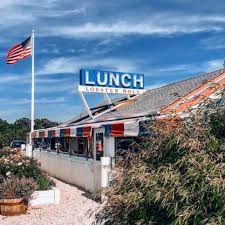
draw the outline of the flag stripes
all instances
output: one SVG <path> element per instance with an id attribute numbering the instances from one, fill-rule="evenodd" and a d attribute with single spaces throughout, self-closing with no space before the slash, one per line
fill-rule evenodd
<path id="1" fill-rule="evenodd" d="M 6 57 L 7 64 L 13 64 L 17 62 L 17 60 L 23 59 L 28 57 L 32 55 L 31 37 L 28 37 L 25 41 L 20 44 L 17 44 L 12 47 L 9 51 Z"/>

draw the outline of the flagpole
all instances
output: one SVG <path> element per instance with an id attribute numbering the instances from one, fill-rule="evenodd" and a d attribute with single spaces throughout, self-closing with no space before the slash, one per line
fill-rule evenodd
<path id="1" fill-rule="evenodd" d="M 34 90 L 35 92 L 34 88 L 35 89 L 34 85 L 35 81 L 34 66 L 34 30 L 32 30 L 32 83 L 31 98 L 31 134 L 34 130 Z"/>

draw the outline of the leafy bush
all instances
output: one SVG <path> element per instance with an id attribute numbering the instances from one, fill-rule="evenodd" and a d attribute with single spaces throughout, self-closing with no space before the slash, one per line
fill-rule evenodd
<path id="1" fill-rule="evenodd" d="M 8 172 L 10 172 L 19 177 L 23 177 L 21 176 L 36 178 L 41 172 L 40 166 L 37 161 L 31 158 L 24 156 L 20 151 L 8 149 L 2 149 L 4 150 L 0 150 L 0 174 L 4 175 L 5 174 Z"/>
<path id="2" fill-rule="evenodd" d="M 216 225 L 225 224 L 225 132 L 224 128 L 225 120 L 225 105 L 214 105 L 214 108 L 209 108 L 207 105 L 186 120 L 182 121 L 171 119 L 155 121 L 153 125 L 146 128 L 150 130 L 151 135 L 143 138 L 142 142 L 137 146 L 141 151 L 137 154 L 128 152 L 120 157 L 115 177 L 110 187 L 106 192 L 107 202 L 103 210 L 97 214 L 97 221 L 103 221 L 107 224 L 131 225 L 135 224 L 142 225 L 150 224 L 191 225 L 201 225 L 199 224 Z"/>
<path id="3" fill-rule="evenodd" d="M 19 150 L 15 149 L 11 149 L 10 147 L 5 147 L 1 149 L 0 150 L 0 158 L 3 157 L 8 157 L 10 155 L 14 155 L 18 154 Z"/>
<path id="4" fill-rule="evenodd" d="M 18 177 L 19 179 L 24 178 L 32 178 L 37 184 L 37 189 L 40 190 L 47 190 L 51 188 L 51 187 L 55 185 L 52 179 L 48 177 L 46 173 L 45 172 L 41 170 L 40 165 L 37 161 L 31 158 L 25 156 L 20 152 L 22 151 L 13 150 L 9 148 L 5 148 L 2 150 L 0 150 L 0 174 L 5 178 L 12 175 Z"/>
<path id="5" fill-rule="evenodd" d="M 44 174 L 37 176 L 36 181 L 36 182 L 38 186 L 38 190 L 48 190 L 53 186 L 55 186 L 55 182 L 46 175 L 42 175 Z"/>

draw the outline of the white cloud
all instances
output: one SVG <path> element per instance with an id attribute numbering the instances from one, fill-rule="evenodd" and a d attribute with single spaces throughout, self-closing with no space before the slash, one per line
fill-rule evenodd
<path id="1" fill-rule="evenodd" d="M 50 77 L 46 78 L 45 76 L 36 76 L 35 81 L 35 83 L 42 84 L 54 84 L 65 83 L 69 83 L 70 81 L 70 79 L 66 78 L 62 78 L 54 79 Z"/>
<path id="2" fill-rule="evenodd" d="M 54 95 L 55 93 L 70 92 L 70 94 L 73 90 L 74 87 L 75 89 L 75 84 L 67 83 L 63 83 L 65 84 L 61 83 L 60 85 L 55 85 L 53 81 L 51 85 L 46 85 L 36 86 L 35 91 L 36 94 L 49 94 Z M 30 92 L 30 90 L 27 91 Z"/>
<path id="3" fill-rule="evenodd" d="M 178 65 L 173 65 L 166 67 L 158 68 L 153 70 L 152 72 L 162 73 L 165 72 L 175 72 L 189 70 L 192 66 L 193 65 L 185 64 L 180 64 Z"/>
<path id="4" fill-rule="evenodd" d="M 214 59 L 216 60 L 211 60 L 205 63 L 203 63 L 203 67 L 205 67 L 207 72 L 211 71 L 215 71 L 216 70 L 221 69 L 223 68 L 224 60 L 225 59 Z"/>
<path id="5" fill-rule="evenodd" d="M 5 119 L 11 121 L 11 122 L 16 120 L 17 118 L 28 117 L 30 116 L 29 111 L 25 108 L 15 108 L 11 109 L 0 109 L 0 118 Z"/>
<path id="6" fill-rule="evenodd" d="M 108 39 L 109 36 L 116 36 L 133 35 L 137 34 L 142 35 L 158 35 L 163 36 L 194 33 L 211 31 L 216 32 L 224 30 L 225 16 L 218 14 L 193 14 L 191 11 L 184 14 L 174 11 L 150 11 L 149 14 L 143 13 L 144 14 L 138 13 L 136 17 L 130 15 L 136 15 L 135 9 L 126 11 L 132 13 L 128 16 L 124 16 L 125 20 L 117 17 L 110 14 L 99 22 L 96 15 L 96 19 L 91 12 L 94 10 L 103 10 L 100 8 L 95 8 L 95 4 L 86 2 L 70 4 L 72 8 L 68 8 L 66 0 L 65 3 L 66 7 L 62 7 L 63 2 L 59 0 L 4 0 L 0 2 L 1 18 L 0 22 L 1 26 L 1 30 L 7 29 L 18 25 L 22 25 L 22 28 L 15 32 L 19 33 L 34 26 L 38 31 L 38 35 L 46 37 L 53 36 L 57 36 L 69 38 L 95 38 Z M 76 23 L 74 23 L 74 18 L 77 17 Z M 53 17 L 56 21 L 52 21 Z"/>
<path id="7" fill-rule="evenodd" d="M 3 99 L 4 98 L 0 99 L 0 104 L 3 105 L 8 105 L 9 101 L 10 103 L 10 105 L 27 105 L 31 103 L 31 100 L 27 98 L 24 98 L 10 99 L 5 98 Z M 39 98 L 35 99 L 35 103 L 38 104 L 44 104 L 61 103 L 65 103 L 66 101 L 67 100 L 63 97 L 58 97 L 56 98 Z"/>
<path id="8" fill-rule="evenodd" d="M 173 72 L 176 76 L 179 73 L 193 74 L 197 73 L 201 73 L 213 71 L 223 68 L 224 59 L 218 59 L 210 60 L 199 63 L 170 65 L 157 67 L 151 67 L 150 63 L 146 69 L 141 69 L 140 62 L 136 61 L 117 58 L 102 58 L 94 59 L 71 57 L 65 58 L 67 57 L 60 57 L 62 58 L 57 58 L 49 60 L 38 72 L 39 77 L 46 75 L 62 74 L 66 73 L 77 74 L 81 68 L 96 68 L 108 70 L 112 70 L 124 72 L 134 72 L 141 71 L 147 76 L 154 77 L 161 75 L 166 75 L 167 73 L 171 75 Z M 62 85 L 59 89 L 63 91 L 65 90 Z M 49 88 L 46 88 L 47 93 Z"/>
<path id="9" fill-rule="evenodd" d="M 168 75 L 173 76 L 173 74 L 177 76 L 185 73 L 185 75 L 193 75 L 197 73 L 199 73 L 212 72 L 223 68 L 224 59 L 213 59 L 215 60 L 211 60 L 200 62 L 198 64 L 198 62 L 190 64 L 179 64 L 163 66 L 152 68 L 147 71 L 146 71 L 143 73 L 147 75 L 145 76 L 156 77 L 157 77 L 161 75 Z"/>
<path id="10" fill-rule="evenodd" d="M 0 84 L 12 83 L 10 82 L 15 81 L 19 80 L 19 77 L 13 76 L 6 76 L 8 75 L 5 76 L 0 78 Z"/>
<path id="11" fill-rule="evenodd" d="M 93 2 L 83 1 L 79 2 L 75 1 L 74 3 L 68 1 L 52 0 L 2 0 L 0 3 L 1 16 L 0 25 L 1 25 L 0 30 L 9 29 L 16 26 L 21 25 L 20 29 L 13 30 L 14 33 L 23 33 L 34 26 L 38 31 L 38 35 L 46 37 L 53 36 L 57 36 L 71 38 L 95 38 L 108 39 L 109 36 L 118 36 L 138 34 L 143 35 L 159 35 L 163 36 L 211 31 L 215 32 L 224 30 L 225 16 L 222 14 L 203 14 L 203 11 L 196 15 L 192 12 L 181 13 L 177 11 L 153 11 L 153 8 L 147 14 L 145 10 L 143 13 L 137 13 L 135 8 L 126 10 L 123 17 L 117 15 L 113 16 L 109 11 L 109 15 L 104 16 L 104 19 L 99 20 L 99 16 L 95 13 L 104 9 L 101 7 L 107 7 L 107 3 L 102 6 Z M 115 13 L 113 8 L 111 13 Z"/>
<path id="12" fill-rule="evenodd" d="M 162 82 L 160 83 L 158 83 L 151 85 L 144 86 L 146 87 L 144 89 L 148 90 L 155 89 L 166 85 L 169 83 Z"/>
<path id="13" fill-rule="evenodd" d="M 50 27 L 47 29 L 44 28 L 41 35 L 45 36 L 59 36 L 77 38 L 94 38 L 98 37 L 107 38 L 106 35 L 124 35 L 131 34 L 154 35 L 169 35 L 187 33 L 194 33 L 210 31 L 220 31 L 224 30 L 225 16 L 218 16 L 184 15 L 177 14 L 171 13 L 154 13 L 149 17 L 145 17 L 141 22 L 137 20 L 117 21 L 110 21 L 110 23 L 87 23 L 79 25 L 70 25 Z"/>
<path id="14" fill-rule="evenodd" d="M 15 25 L 21 24 L 25 22 L 28 24 L 29 24 L 35 20 L 35 19 L 30 11 L 25 13 L 21 12 L 14 12 L 4 11 L 5 10 L 1 11 L 1 18 L 0 22 L 1 26 L 6 27 L 8 24 L 8 27 L 13 26 L 17 26 Z M 13 13 L 13 17 L 12 15 Z"/>
<path id="15" fill-rule="evenodd" d="M 63 97 L 60 97 L 56 98 L 44 98 L 38 99 L 37 98 L 36 103 L 41 104 L 45 104 L 60 103 L 65 103 L 66 101 L 67 100 Z"/>
<path id="16" fill-rule="evenodd" d="M 18 33 L 24 29 L 29 27 L 30 31 L 34 25 L 34 23 L 36 27 L 43 26 L 49 26 L 45 23 L 42 23 L 41 19 L 48 16 L 49 14 L 49 17 L 60 16 L 60 15 L 65 16 L 69 14 L 73 14 L 78 13 L 79 9 L 78 9 L 76 13 L 76 9 L 72 10 L 64 10 L 60 11 L 55 9 L 55 8 L 58 4 L 59 6 L 60 0 L 31 0 L 33 1 L 27 0 L 1 0 L 0 3 L 1 16 L 0 23 L 1 27 L 0 28 L 2 30 L 11 28 L 17 26 L 17 30 L 14 30 L 14 33 Z M 19 29 L 18 30 L 18 25 L 24 25 Z M 84 12 L 84 9 L 82 9 L 82 12 Z M 47 14 L 46 12 L 47 9 Z"/>
<path id="17" fill-rule="evenodd" d="M 205 49 L 209 50 L 224 49 L 225 49 L 225 39 L 224 35 L 220 35 L 218 36 L 214 36 L 200 40 L 200 46 Z"/>
<path id="18" fill-rule="evenodd" d="M 0 74 L 0 84 L 15 84 L 15 82 L 19 83 L 23 82 L 21 83 L 25 83 L 29 82 L 29 77 L 26 75 L 20 75 L 14 74 L 16 75 L 8 74 L 3 73 L 5 74 Z"/>
<path id="19" fill-rule="evenodd" d="M 53 74 L 68 73 L 73 73 L 75 72 L 77 67 L 76 64 L 75 58 L 71 58 L 62 57 L 58 58 L 54 58 L 45 63 L 45 64 L 42 69 L 41 69 L 36 73 L 39 75 Z"/>
<path id="20" fill-rule="evenodd" d="M 24 6 L 28 4 L 30 2 L 27 0 L 2 0 L 1 2 L 0 0 L 1 19 L 0 21 L 1 29 L 17 25 L 26 22 L 26 24 L 30 24 L 34 19 L 34 18 L 31 11 L 29 10 L 21 10 L 21 6 Z"/>
<path id="21" fill-rule="evenodd" d="M 43 15 L 42 12 L 39 12 L 39 16 L 47 17 L 52 18 L 60 17 L 71 16 L 84 16 L 86 13 L 86 9 L 87 8 L 83 7 L 79 9 L 61 10 L 53 10 L 51 11 L 47 14 Z M 37 16 L 37 13 L 36 14 Z"/>
<path id="22" fill-rule="evenodd" d="M 53 48 L 49 47 L 50 48 L 44 48 L 39 50 L 36 54 L 42 54 L 40 55 L 47 54 L 59 54 L 60 52 L 61 51 L 57 48 Z"/>
<path id="23" fill-rule="evenodd" d="M 10 105 L 25 105 L 31 102 L 30 101 L 30 100 L 26 98 L 18 98 L 14 99 L 6 98 L 3 99 L 4 98 L 0 99 L 1 106 L 2 105 L 8 105 L 10 101 Z"/>
<path id="24" fill-rule="evenodd" d="M 124 72 L 136 72 L 136 68 L 135 63 L 130 62 L 130 60 L 117 58 L 94 58 L 88 59 L 90 58 L 72 57 L 62 57 L 58 58 L 54 58 L 48 61 L 37 73 L 39 75 L 59 74 L 68 73 L 78 73 L 80 68 L 87 68 L 92 67 L 97 68 L 97 67 L 101 68 L 103 67 L 107 69 L 113 69 Z"/>
<path id="25" fill-rule="evenodd" d="M 26 73 L 25 75 L 17 74 L 10 74 L 0 73 L 0 84 L 14 85 L 21 84 L 30 84 L 31 82 L 32 77 L 31 76 L 31 72 L 30 74 Z M 67 83 L 71 82 L 70 81 L 69 77 L 65 78 L 56 78 L 41 76 L 35 76 L 35 83 L 36 85 L 41 84 L 39 85 L 52 84 Z M 4 87 L 6 86 L 1 86 Z"/>

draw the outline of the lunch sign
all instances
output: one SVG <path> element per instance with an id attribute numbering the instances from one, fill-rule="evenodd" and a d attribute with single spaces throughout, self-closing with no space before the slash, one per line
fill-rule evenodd
<path id="1" fill-rule="evenodd" d="M 136 94 L 134 95 L 140 94 L 144 92 L 144 76 L 143 74 L 131 73 L 120 72 L 104 71 L 85 69 L 81 69 L 80 72 L 80 84 L 78 88 L 79 91 L 84 92 L 108 93 L 111 94 Z"/>

